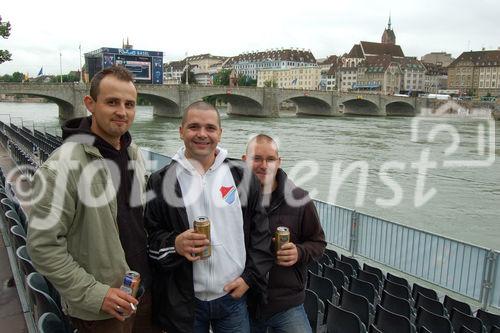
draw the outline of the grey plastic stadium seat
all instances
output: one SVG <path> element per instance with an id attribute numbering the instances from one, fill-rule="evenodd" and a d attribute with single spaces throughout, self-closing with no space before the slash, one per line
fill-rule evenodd
<path id="1" fill-rule="evenodd" d="M 483 325 L 482 320 L 476 317 L 470 316 L 454 308 L 451 313 L 450 318 L 453 328 L 458 333 L 462 326 L 467 326 L 468 329 L 476 333 L 482 333 Z"/>
<path id="2" fill-rule="evenodd" d="M 365 333 L 366 329 L 364 325 L 356 314 L 336 306 L 329 302 L 328 304 L 327 327 L 327 333 Z"/>
<path id="3" fill-rule="evenodd" d="M 417 310 L 417 316 L 415 322 L 417 329 L 419 329 L 423 326 L 427 328 L 430 332 L 449 333 L 453 333 L 452 325 L 449 319 L 443 316 L 440 316 L 428 311 L 425 308 L 421 307 Z"/>

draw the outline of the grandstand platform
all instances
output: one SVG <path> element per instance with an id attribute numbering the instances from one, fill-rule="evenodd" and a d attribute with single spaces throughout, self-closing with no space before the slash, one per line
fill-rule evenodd
<path id="1" fill-rule="evenodd" d="M 20 299 L 13 276 L 13 272 L 11 268 L 7 244 L 4 243 L 3 227 L 0 231 L 2 234 L 0 237 L 0 317 L 0 325 L 2 332 L 23 333 L 28 331 L 26 322 L 24 312 L 21 306 Z M 0 168 L 6 171 L 10 171 L 15 165 L 4 147 L 0 145 Z"/>
<path id="2" fill-rule="evenodd" d="M 316 200 L 316 204 L 327 239 L 328 248 L 323 256 L 309 265 L 305 307 L 313 332 L 344 333 L 356 332 L 417 333 L 423 332 L 448 333 L 500 333 L 500 271 L 497 251 L 480 247 L 410 228 Z M 0 122 L 0 205 L 2 237 L 0 241 L 0 277 L 2 284 L 0 298 L 0 327 L 2 332 L 72 332 L 71 325 L 60 307 L 59 296 L 48 281 L 29 266 L 29 256 L 24 250 L 22 233 L 26 231 L 28 208 L 20 205 L 18 195 L 12 187 L 17 178 L 5 179 L 10 170 L 21 165 L 28 166 L 17 173 L 29 179 L 38 165 L 44 161 L 63 141 L 60 137 Z M 158 161 L 158 169 L 170 161 L 168 157 L 143 150 L 146 159 Z M 28 187 L 30 182 L 15 182 Z"/>

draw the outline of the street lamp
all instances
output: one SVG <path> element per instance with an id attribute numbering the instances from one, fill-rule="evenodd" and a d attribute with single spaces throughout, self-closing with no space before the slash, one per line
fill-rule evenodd
<path id="1" fill-rule="evenodd" d="M 60 83 L 64 82 L 63 81 L 62 76 L 62 54 L 60 51 Z"/>

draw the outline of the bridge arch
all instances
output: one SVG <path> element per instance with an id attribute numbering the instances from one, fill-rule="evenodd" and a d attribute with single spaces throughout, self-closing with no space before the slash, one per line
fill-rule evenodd
<path id="1" fill-rule="evenodd" d="M 151 103 L 153 106 L 153 113 L 155 116 L 172 117 L 178 117 L 182 114 L 178 103 L 168 98 L 151 93 L 138 91 L 138 96 L 140 96 Z"/>
<path id="2" fill-rule="evenodd" d="M 206 98 L 213 97 L 219 97 L 224 100 L 228 103 L 227 110 L 227 114 L 234 115 L 248 116 L 263 117 L 267 117 L 268 113 L 264 110 L 262 104 L 254 99 L 250 97 L 241 94 L 224 92 L 218 93 L 216 92 L 211 94 L 205 94 L 201 95 L 196 99 L 190 101 L 191 103 L 197 100 L 202 100 Z"/>
<path id="3" fill-rule="evenodd" d="M 414 116 L 416 115 L 416 111 L 414 106 L 406 102 L 400 101 L 394 101 L 396 102 L 391 102 L 386 104 L 385 110 L 387 116 Z"/>
<path id="4" fill-rule="evenodd" d="M 373 116 L 377 116 L 381 115 L 378 105 L 371 101 L 367 99 L 356 98 L 354 99 L 350 99 L 343 101 L 343 113 L 346 115 L 360 115 Z"/>
<path id="5" fill-rule="evenodd" d="M 40 93 L 28 92 L 22 91 L 24 92 L 8 92 L 8 94 L 13 95 L 23 95 L 35 97 L 40 97 L 45 99 L 52 103 L 54 103 L 58 106 L 59 112 L 59 119 L 68 119 L 72 118 L 75 113 L 75 108 L 72 102 L 62 99 L 48 94 Z"/>
<path id="6" fill-rule="evenodd" d="M 279 103 L 286 101 L 291 101 L 296 104 L 297 108 L 296 109 L 296 114 L 301 115 L 330 115 L 331 111 L 331 104 L 320 98 L 312 96 L 307 96 L 302 95 L 298 96 L 283 98 Z"/>

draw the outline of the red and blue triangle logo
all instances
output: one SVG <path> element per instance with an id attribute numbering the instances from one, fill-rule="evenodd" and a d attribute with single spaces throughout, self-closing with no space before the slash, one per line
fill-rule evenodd
<path id="1" fill-rule="evenodd" d="M 236 195 L 236 190 L 235 186 L 228 186 L 230 187 L 221 186 L 219 190 L 223 199 L 227 204 L 231 204 L 235 201 Z"/>

